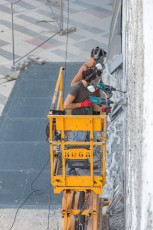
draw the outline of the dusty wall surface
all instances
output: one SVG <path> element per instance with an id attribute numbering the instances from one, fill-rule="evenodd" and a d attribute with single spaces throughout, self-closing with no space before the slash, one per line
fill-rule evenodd
<path id="1" fill-rule="evenodd" d="M 127 80 L 128 98 L 128 102 L 126 122 L 126 147 L 125 158 L 126 172 L 125 177 L 126 181 L 125 185 L 126 189 L 126 229 L 139 230 L 149 230 L 153 229 L 153 182 L 152 178 L 153 172 L 153 147 L 152 143 L 153 131 L 153 75 L 152 77 L 153 69 L 153 57 L 152 59 L 153 51 L 153 1 L 149 0 L 147 1 L 131 0 L 129 1 L 124 1 L 124 14 L 123 19 L 125 27 L 124 28 L 124 38 L 125 60 L 124 72 Z"/>
<path id="2" fill-rule="evenodd" d="M 142 197 L 141 201 L 142 205 L 141 212 L 141 230 L 145 229 L 149 230 L 153 229 L 153 181 L 152 177 L 153 173 L 153 121 L 153 1 L 149 0 L 147 1 L 143 1 L 143 25 L 144 47 L 144 86 L 143 97 L 144 95 L 143 122 L 143 157 L 142 180 Z"/>
<path id="3" fill-rule="evenodd" d="M 127 230 L 140 230 L 141 211 L 142 187 L 142 158 L 143 154 L 142 150 L 143 126 L 143 93 L 144 71 L 143 34 L 143 21 L 142 23 L 143 15 L 142 0 L 132 0 L 126 1 L 123 1 L 123 31 L 124 35 L 123 48 L 123 54 L 125 50 L 124 74 L 126 78 L 127 82 L 128 97 L 127 102 L 128 103 L 126 117 L 126 135 L 125 166 L 125 183 L 126 207 L 125 209 L 126 221 L 125 225 Z"/>

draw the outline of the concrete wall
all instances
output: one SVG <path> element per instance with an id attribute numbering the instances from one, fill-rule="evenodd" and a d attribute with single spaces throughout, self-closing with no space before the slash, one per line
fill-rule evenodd
<path id="1" fill-rule="evenodd" d="M 143 117 L 143 159 L 142 180 L 142 197 L 141 204 L 142 202 L 141 217 L 141 230 L 145 229 L 149 230 L 153 229 L 153 1 L 149 0 L 147 1 L 143 1 L 143 25 L 144 47 L 144 88 L 143 94 L 144 98 Z"/>
<path id="2" fill-rule="evenodd" d="M 128 93 L 128 103 L 126 121 L 126 139 L 125 162 L 125 180 L 126 202 L 126 230 L 138 230 L 153 229 L 153 181 L 152 177 L 153 173 L 153 101 L 153 27 L 153 1 L 149 0 L 148 1 L 138 0 L 128 0 L 130 1 L 123 0 L 123 43 L 124 65 L 124 77 L 126 81 Z"/>

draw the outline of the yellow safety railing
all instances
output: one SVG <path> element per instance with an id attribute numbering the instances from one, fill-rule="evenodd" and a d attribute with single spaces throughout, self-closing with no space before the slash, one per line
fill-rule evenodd
<path id="1" fill-rule="evenodd" d="M 59 110 L 63 110 L 63 73 L 64 67 L 61 67 L 59 73 L 55 88 L 53 97 L 51 105 L 51 109 L 56 110 L 54 109 Z"/>
<path id="2" fill-rule="evenodd" d="M 49 115 L 50 133 L 49 144 L 50 142 L 51 176 L 51 181 L 54 188 L 54 193 L 59 193 L 64 190 L 68 189 L 76 191 L 82 191 L 91 190 L 98 194 L 102 193 L 102 188 L 105 184 L 106 180 L 106 122 L 106 115 L 91 116 L 93 115 L 85 116 L 63 115 Z M 68 160 L 88 160 L 89 164 L 89 175 L 80 175 L 72 176 L 67 174 L 67 167 Z M 90 133 L 90 140 L 87 142 L 82 142 L 66 141 L 65 135 L 67 131 L 71 130 L 72 132 L 77 131 L 86 131 Z M 100 165 L 101 171 L 100 175 L 94 175 L 94 146 L 101 146 L 101 159 Z M 97 139 L 95 142 L 93 135 L 94 132 L 102 132 L 101 140 L 97 142 Z M 54 134 L 54 130 L 59 131 L 61 136 L 59 140 L 55 140 Z M 58 155 L 56 151 L 57 145 L 60 150 Z M 58 170 L 61 169 L 61 171 Z"/>

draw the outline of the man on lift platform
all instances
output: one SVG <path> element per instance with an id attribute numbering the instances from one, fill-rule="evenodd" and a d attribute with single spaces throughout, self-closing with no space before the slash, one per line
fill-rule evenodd
<path id="1" fill-rule="evenodd" d="M 71 114 L 74 115 L 92 115 L 94 110 L 95 111 L 100 112 L 105 112 L 109 110 L 108 106 L 102 107 L 102 108 L 98 105 L 94 103 L 91 103 L 89 99 L 89 96 L 93 96 L 98 83 L 101 79 L 102 67 L 100 63 L 94 67 L 89 70 L 84 71 L 83 73 L 82 80 L 79 82 L 78 82 L 72 86 L 71 87 L 67 96 L 64 103 L 64 109 L 71 109 Z"/>

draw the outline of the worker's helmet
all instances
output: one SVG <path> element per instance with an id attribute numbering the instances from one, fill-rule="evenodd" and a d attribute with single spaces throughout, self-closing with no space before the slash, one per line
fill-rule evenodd
<path id="1" fill-rule="evenodd" d="M 93 57 L 96 62 L 96 63 L 100 63 L 103 64 L 104 57 L 106 57 L 106 53 L 107 55 L 106 50 L 105 52 L 102 48 L 98 47 L 94 48 L 96 49 L 92 49 L 91 53 L 91 57 Z"/>

